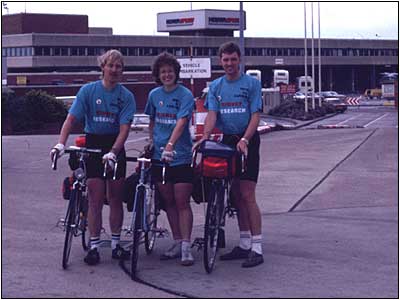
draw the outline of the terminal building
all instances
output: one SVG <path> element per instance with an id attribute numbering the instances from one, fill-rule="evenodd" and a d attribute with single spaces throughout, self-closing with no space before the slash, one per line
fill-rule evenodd
<path id="1" fill-rule="evenodd" d="M 112 48 L 119 49 L 125 57 L 125 71 L 144 75 L 139 81 L 152 81 L 150 74 L 151 66 L 156 55 L 164 51 L 170 52 L 178 58 L 210 58 L 213 75 L 209 80 L 222 73 L 219 64 L 218 49 L 221 44 L 228 41 L 236 41 L 239 45 L 239 38 L 234 36 L 234 31 L 239 31 L 240 19 L 239 11 L 202 9 L 198 10 L 162 13 L 157 13 L 157 28 L 159 32 L 168 32 L 169 36 L 146 36 L 114 35 L 111 28 L 89 28 L 87 15 L 30 14 L 26 13 L 2 16 L 2 61 L 6 63 L 9 85 L 16 85 L 15 74 L 61 74 L 67 73 L 72 74 L 82 82 L 86 81 L 84 73 L 99 72 L 97 64 L 97 56 Z M 381 72 L 398 72 L 398 40 L 368 39 L 321 39 L 322 90 L 335 90 L 342 93 L 361 93 L 366 89 L 378 86 Z M 257 69 L 262 72 L 262 87 L 271 87 L 273 69 L 285 69 L 289 71 L 290 83 L 295 83 L 296 77 L 304 75 L 304 38 L 294 38 L 244 37 L 244 52 L 242 56 L 246 69 Z M 311 75 L 311 40 L 308 39 L 307 51 L 309 68 L 307 75 Z M 315 38 L 315 73 L 317 77 L 318 51 L 318 44 Z M 196 87 L 196 97 L 203 87 Z M 200 81 L 204 88 L 206 82 Z M 315 78 L 317 90 L 318 78 Z M 25 84 L 30 84 L 29 77 Z M 246 19 L 244 14 L 244 29 Z"/>

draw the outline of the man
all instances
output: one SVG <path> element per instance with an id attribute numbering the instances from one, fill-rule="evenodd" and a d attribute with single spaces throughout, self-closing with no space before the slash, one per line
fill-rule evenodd
<path id="1" fill-rule="evenodd" d="M 260 81 L 240 72 L 240 58 L 241 54 L 238 45 L 232 42 L 222 44 L 219 50 L 220 62 L 225 72 L 225 75 L 213 81 L 210 86 L 205 105 L 208 110 L 204 128 L 204 135 L 194 148 L 204 140 L 208 139 L 215 125 L 225 134 L 222 142 L 235 148 L 247 157 L 247 170 L 241 174 L 241 168 L 238 168 L 232 186 L 235 206 L 238 210 L 238 222 L 240 233 L 240 244 L 230 252 L 221 256 L 221 260 L 245 259 L 241 267 L 253 267 L 263 263 L 263 259 L 261 243 L 262 239 L 261 230 L 261 214 L 255 198 L 255 192 L 259 169 L 259 151 L 260 141 L 257 129 L 260 118 L 259 112 L 262 104 Z M 240 159 L 238 158 L 236 164 L 240 166 Z"/>
<path id="2" fill-rule="evenodd" d="M 95 265 L 99 263 L 100 257 L 98 250 L 100 243 L 100 234 L 102 226 L 102 211 L 105 193 L 107 189 L 107 197 L 110 207 L 110 224 L 112 236 L 111 243 L 113 259 L 129 259 L 130 253 L 119 245 L 123 216 L 122 196 L 124 179 L 126 174 L 126 164 L 124 144 L 128 136 L 133 116 L 136 110 L 135 100 L 133 94 L 119 83 L 122 77 L 123 65 L 123 56 L 118 50 L 109 50 L 98 59 L 102 74 L 102 79 L 85 85 L 80 89 L 65 121 L 61 130 L 58 144 L 51 149 L 51 156 L 60 154 L 63 150 L 74 123 L 78 121 L 85 120 L 86 148 L 102 149 L 102 157 L 88 157 L 86 166 L 89 208 L 88 213 L 88 225 L 90 236 L 90 244 L 91 248 L 84 260 L 88 265 Z M 111 170 L 118 159 L 117 180 L 111 180 L 113 171 L 108 173 L 107 180 L 103 177 L 103 163 L 107 161 Z"/>

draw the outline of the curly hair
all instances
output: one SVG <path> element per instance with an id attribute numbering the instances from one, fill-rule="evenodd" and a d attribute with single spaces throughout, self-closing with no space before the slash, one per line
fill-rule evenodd
<path id="1" fill-rule="evenodd" d="M 152 74 L 157 84 L 162 85 L 162 83 L 160 79 L 160 68 L 165 65 L 167 65 L 173 67 L 176 76 L 175 81 L 176 84 L 179 79 L 179 75 L 181 67 L 175 56 L 167 52 L 162 52 L 164 53 L 159 54 L 155 60 L 152 66 Z"/>
<path id="2" fill-rule="evenodd" d="M 226 42 L 220 46 L 219 51 L 218 50 L 219 58 L 220 56 L 221 58 L 223 53 L 232 54 L 235 52 L 237 53 L 239 57 L 241 56 L 241 52 L 239 47 L 236 43 L 232 42 Z"/>

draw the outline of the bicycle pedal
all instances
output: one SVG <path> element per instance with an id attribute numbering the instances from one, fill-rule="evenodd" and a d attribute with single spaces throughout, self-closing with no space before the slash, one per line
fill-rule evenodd
<path id="1" fill-rule="evenodd" d="M 56 227 L 65 227 L 66 221 L 65 223 L 65 219 L 61 218 L 60 218 L 56 224 Z"/>
<path id="2" fill-rule="evenodd" d="M 164 238 L 169 237 L 169 233 L 168 229 L 164 228 L 156 228 L 155 231 L 157 233 L 157 237 L 162 238 Z"/>
<path id="3" fill-rule="evenodd" d="M 202 238 L 195 238 L 191 246 L 191 248 L 197 247 L 197 250 L 200 251 L 203 247 L 204 243 L 204 239 Z"/>

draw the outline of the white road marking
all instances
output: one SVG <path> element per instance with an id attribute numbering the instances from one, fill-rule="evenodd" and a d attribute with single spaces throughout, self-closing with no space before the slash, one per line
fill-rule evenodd
<path id="1" fill-rule="evenodd" d="M 383 118 L 390 113 L 385 113 L 385 114 L 374 120 L 363 126 L 366 127 L 367 127 L 377 121 Z"/>
<path id="2" fill-rule="evenodd" d="M 358 115 L 354 116 L 341 122 L 337 123 L 337 125 L 340 125 L 349 121 L 356 118 L 360 117 L 362 115 Z"/>
<path id="3" fill-rule="evenodd" d="M 140 141 L 148 139 L 148 137 L 143 137 L 136 139 L 132 140 L 128 140 L 124 143 L 126 144 L 130 143 L 134 143 Z"/>

